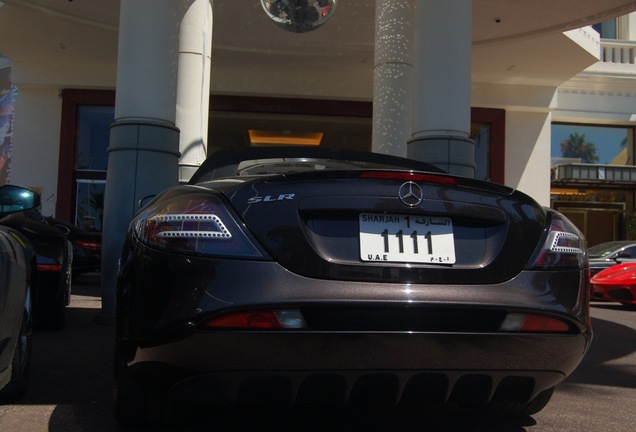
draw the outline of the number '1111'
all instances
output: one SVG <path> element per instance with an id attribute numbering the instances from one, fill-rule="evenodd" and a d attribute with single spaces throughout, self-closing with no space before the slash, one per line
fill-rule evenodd
<path id="1" fill-rule="evenodd" d="M 415 229 L 410 235 L 406 234 L 413 242 L 413 251 L 416 255 L 419 253 L 418 240 L 418 234 Z M 398 240 L 399 249 L 399 253 L 404 253 L 404 239 L 405 235 L 403 231 L 401 230 L 394 235 Z M 384 252 L 389 254 L 389 233 L 387 228 L 381 234 L 384 240 Z M 427 242 L 428 254 L 431 255 L 433 254 L 432 247 L 432 234 L 429 230 L 424 236 Z"/>

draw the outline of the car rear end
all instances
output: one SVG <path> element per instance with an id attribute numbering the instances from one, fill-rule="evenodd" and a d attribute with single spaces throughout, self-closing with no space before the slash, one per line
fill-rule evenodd
<path id="1" fill-rule="evenodd" d="M 618 264 L 611 267 L 596 274 L 591 280 L 591 285 L 592 299 L 597 300 L 613 302 L 618 302 L 627 306 L 636 306 L 636 263 L 626 263 L 624 264 Z"/>
<path id="2" fill-rule="evenodd" d="M 545 209 L 521 193 L 502 186 L 431 172 L 379 169 L 315 170 L 220 179 L 171 189 L 153 201 L 135 219 L 124 250 L 118 294 L 118 343 L 123 370 L 144 383 L 179 395 L 223 403 L 252 402 L 365 404 L 381 402 L 390 406 L 456 402 L 475 406 L 498 401 L 525 404 L 556 385 L 577 367 L 590 343 L 588 274 L 583 237 L 563 215 Z"/>
<path id="3" fill-rule="evenodd" d="M 72 276 L 74 279 L 85 273 L 98 272 L 101 267 L 101 257 L 102 239 L 101 232 L 95 231 L 89 231 L 82 229 L 76 225 L 51 217 L 46 218 L 47 223 L 65 235 L 71 244 L 73 253 L 72 270 Z"/>
<path id="4" fill-rule="evenodd" d="M 64 328 L 65 318 L 65 308 L 70 303 L 73 251 L 70 243 L 63 234 L 49 225 L 37 210 L 32 209 L 27 211 L 14 213 L 3 219 L 3 224 L 16 229 L 28 238 L 36 253 L 36 277 L 32 282 L 35 324 L 37 328 L 58 329 Z"/>

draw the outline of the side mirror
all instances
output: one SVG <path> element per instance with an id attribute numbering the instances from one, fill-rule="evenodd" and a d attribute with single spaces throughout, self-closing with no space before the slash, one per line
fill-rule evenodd
<path id="1" fill-rule="evenodd" d="M 628 258 L 632 258 L 632 256 L 629 252 L 625 251 L 621 251 L 615 255 L 613 259 L 618 262 L 620 262 L 619 260 Z"/>
<path id="2" fill-rule="evenodd" d="M 12 185 L 5 185 L 0 188 L 0 213 L 11 213 L 33 209 L 40 206 L 40 195 L 37 193 L 28 189 Z"/>
<path id="3" fill-rule="evenodd" d="M 70 233 L 70 229 L 67 227 L 63 225 L 59 224 L 56 224 L 52 226 L 60 232 L 65 235 L 69 235 Z"/>

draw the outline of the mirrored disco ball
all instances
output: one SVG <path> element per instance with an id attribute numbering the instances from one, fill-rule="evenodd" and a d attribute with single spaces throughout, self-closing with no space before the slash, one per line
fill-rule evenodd
<path id="1" fill-rule="evenodd" d="M 337 0 L 261 0 L 261 3 L 266 13 L 269 17 L 279 27 L 291 32 L 300 33 L 308 32 L 317 28 L 324 24 L 332 15 L 336 6 Z"/>

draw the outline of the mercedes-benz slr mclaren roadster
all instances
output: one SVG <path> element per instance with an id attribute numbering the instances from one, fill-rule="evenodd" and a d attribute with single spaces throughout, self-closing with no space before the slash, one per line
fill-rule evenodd
<path id="1" fill-rule="evenodd" d="M 384 155 L 323 148 L 266 147 L 216 152 L 207 159 L 188 184 L 165 190 L 139 211 L 132 222 L 121 257 L 118 293 L 115 399 L 117 415 L 122 424 L 157 422 L 175 401 L 234 405 L 246 403 L 411 407 L 416 409 L 439 404 L 499 415 L 531 415 L 546 406 L 553 389 L 579 365 L 591 342 L 588 265 L 584 237 L 562 214 L 543 207 L 523 193 L 501 185 L 450 175 L 426 163 Z"/>

